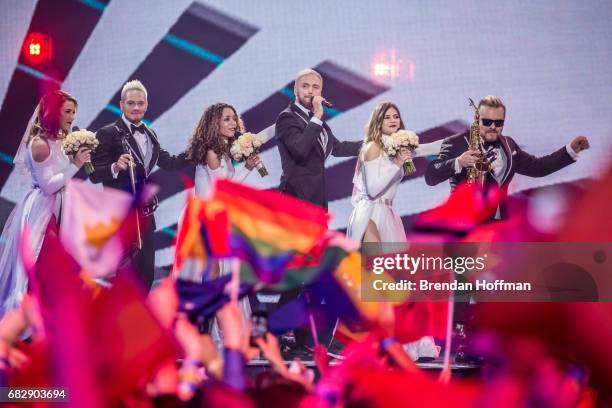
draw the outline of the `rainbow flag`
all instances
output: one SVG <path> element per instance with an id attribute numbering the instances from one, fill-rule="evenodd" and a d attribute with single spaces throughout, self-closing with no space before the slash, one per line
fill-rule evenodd
<path id="1" fill-rule="evenodd" d="M 273 283 L 268 283 L 267 287 L 275 290 L 284 291 L 303 285 L 311 283 L 326 274 L 332 274 L 346 257 L 351 252 L 357 250 L 357 245 L 348 240 L 341 234 L 335 231 L 328 230 L 315 244 L 309 252 L 304 254 L 295 254 L 287 264 L 280 280 Z M 255 283 L 260 280 L 253 267 L 247 263 L 241 264 L 241 281 Z"/>
<path id="2" fill-rule="evenodd" d="M 270 315 L 269 322 L 271 331 L 277 334 L 307 324 L 309 314 L 312 314 L 316 321 L 336 322 L 337 317 L 351 332 L 360 332 L 371 329 L 380 312 L 380 303 L 374 302 L 363 302 L 361 298 L 361 254 L 356 251 L 346 252 L 332 265 L 313 279 L 308 286 L 310 292 L 317 295 L 312 298 L 323 299 L 322 303 L 310 303 L 301 296 L 285 305 Z M 338 245 L 330 245 L 325 251 L 344 249 Z"/>
<path id="3" fill-rule="evenodd" d="M 213 317 L 218 310 L 230 301 L 229 291 L 227 287 L 231 279 L 230 274 L 202 283 L 194 282 L 178 279 L 176 282 L 176 289 L 179 299 L 179 303 L 178 310 L 187 314 L 188 317 L 192 324 L 197 325 L 203 324 L 207 318 Z M 253 288 L 253 284 L 240 283 L 238 298 L 246 296 Z"/>
<path id="4" fill-rule="evenodd" d="M 225 213 L 229 224 L 228 234 L 224 235 L 219 227 L 214 235 L 208 230 L 208 239 L 211 246 L 223 247 L 223 241 L 228 242 L 230 254 L 248 262 L 258 279 L 266 284 L 275 284 L 282 281 L 287 267 L 297 254 L 309 254 L 326 232 L 329 215 L 325 210 L 317 206 L 274 191 L 260 190 L 227 180 L 221 179 L 215 182 L 212 199 L 205 206 L 203 215 L 207 226 Z"/>
<path id="5" fill-rule="evenodd" d="M 227 213 L 221 209 L 210 208 L 206 210 L 208 203 L 200 198 L 190 195 L 187 199 L 187 203 L 177 233 L 175 256 L 173 267 L 173 276 L 178 277 L 197 277 L 206 276 L 211 269 L 213 257 L 219 258 L 229 256 L 228 235 L 228 226 Z"/>
<path id="6" fill-rule="evenodd" d="M 371 322 L 377 319 L 380 312 L 380 302 L 367 302 L 363 301 L 361 293 L 361 254 L 358 252 L 351 252 L 340 264 L 332 276 L 329 276 L 327 285 L 321 286 L 326 305 L 334 309 L 339 316 L 341 321 L 352 331 L 368 330 Z"/>

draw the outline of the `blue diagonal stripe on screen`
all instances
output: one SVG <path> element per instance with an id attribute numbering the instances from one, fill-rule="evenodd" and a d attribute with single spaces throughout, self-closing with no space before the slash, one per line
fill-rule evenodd
<path id="1" fill-rule="evenodd" d="M 165 234 L 172 238 L 176 237 L 176 228 L 170 227 L 166 227 L 160 230 L 160 231 Z"/>
<path id="2" fill-rule="evenodd" d="M 288 98 L 290 99 L 288 100 L 293 100 L 295 97 L 295 95 L 293 91 L 288 87 L 283 87 L 280 92 Z"/>
<path id="3" fill-rule="evenodd" d="M 4 162 L 10 165 L 13 165 L 13 156 L 4 152 L 0 152 L 0 161 Z"/>
<path id="4" fill-rule="evenodd" d="M 94 0 L 79 0 L 79 2 L 97 10 L 102 11 L 106 8 L 107 4 L 104 3 L 100 1 Z"/>
<path id="5" fill-rule="evenodd" d="M 176 22 L 163 36 L 147 56 L 125 80 L 137 78 L 147 87 L 148 93 L 155 102 L 150 104 L 146 115 L 148 123 L 152 123 L 209 75 L 222 63 L 241 47 L 257 32 L 257 28 L 198 2 L 194 2 L 179 17 Z M 107 107 L 120 99 L 120 88 L 104 107 L 88 128 L 94 130 L 114 121 L 120 113 Z"/>
<path id="6" fill-rule="evenodd" d="M 59 85 L 59 84 L 63 83 L 61 81 L 50 76 L 38 70 L 28 66 L 24 64 L 18 64 L 17 69 L 30 75 L 36 78 L 46 81 L 50 81 L 55 83 Z"/>
<path id="7" fill-rule="evenodd" d="M 121 115 L 122 113 L 120 107 L 111 103 L 110 103 L 106 105 L 105 109 L 117 115 Z"/>
<path id="8" fill-rule="evenodd" d="M 224 58 L 209 51 L 189 41 L 172 34 L 168 34 L 164 37 L 164 41 L 165 41 L 182 50 L 192 54 L 209 61 L 217 65 L 221 64 L 224 60 Z"/>

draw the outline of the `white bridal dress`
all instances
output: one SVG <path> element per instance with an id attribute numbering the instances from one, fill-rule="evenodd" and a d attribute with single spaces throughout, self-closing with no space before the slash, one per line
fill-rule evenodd
<path id="1" fill-rule="evenodd" d="M 404 176 L 404 170 L 393 162 L 391 158 L 383 151 L 377 158 L 369 161 L 364 160 L 364 153 L 369 146 L 365 145 L 359 157 L 359 170 L 355 174 L 353 181 L 354 186 L 351 201 L 353 208 L 347 228 L 347 236 L 358 242 L 362 241 L 370 219 L 376 226 L 382 243 L 404 243 L 408 240 L 400 217 L 393 207 L 393 201 L 396 195 L 397 189 Z M 408 353 L 415 360 L 421 357 L 437 357 L 440 353 L 431 336 L 426 336 L 417 341 L 406 344 L 405 348 Z M 425 156 L 437 154 L 441 145 L 441 141 L 421 145 L 413 153 L 413 157 Z M 383 134 L 383 138 L 389 137 Z"/>
<path id="2" fill-rule="evenodd" d="M 50 149 L 50 154 L 43 162 L 36 162 L 32 156 L 31 140 L 23 151 L 24 155 L 23 159 L 31 188 L 22 201 L 16 205 L 6 221 L 0 241 L 0 316 L 4 315 L 7 311 L 18 306 L 19 301 L 27 289 L 28 278 L 20 255 L 19 246 L 21 234 L 27 225 L 29 232 L 29 246 L 34 256 L 34 261 L 38 258 L 42 245 L 47 227 L 52 215 L 55 217 L 59 227 L 64 187 L 67 181 L 77 173 L 78 169 L 67 157 L 61 149 L 61 141 L 46 139 Z"/>

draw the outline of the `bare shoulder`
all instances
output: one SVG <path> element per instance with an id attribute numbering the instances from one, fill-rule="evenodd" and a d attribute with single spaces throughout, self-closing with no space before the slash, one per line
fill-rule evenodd
<path id="1" fill-rule="evenodd" d="M 32 139 L 31 147 L 33 159 L 37 162 L 42 162 L 48 158 L 50 154 L 50 148 L 47 142 L 44 138 L 36 137 Z"/>
<path id="2" fill-rule="evenodd" d="M 206 156 L 206 162 L 209 168 L 213 169 L 213 170 L 219 167 L 220 165 L 220 159 L 216 153 L 212 150 L 208 150 Z"/>
<path id="3" fill-rule="evenodd" d="M 376 159 L 380 156 L 382 152 L 382 148 L 377 143 L 373 142 L 369 142 L 368 144 L 364 146 L 364 160 L 367 161 L 371 161 Z"/>

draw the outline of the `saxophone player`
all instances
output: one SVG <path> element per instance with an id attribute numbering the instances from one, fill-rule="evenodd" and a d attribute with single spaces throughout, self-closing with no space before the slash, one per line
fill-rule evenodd
<path id="1" fill-rule="evenodd" d="M 489 95 L 481 99 L 477 106 L 477 113 L 480 135 L 483 139 L 480 145 L 482 151 L 470 149 L 470 131 L 450 136 L 443 141 L 437 158 L 428 165 L 425 174 L 425 182 L 431 186 L 438 184 L 446 180 L 450 180 L 451 189 L 455 188 L 458 184 L 466 180 L 468 173 L 467 169 L 473 167 L 481 157 L 485 156 L 491 163 L 490 169 L 484 176 L 484 184 L 495 183 L 501 187 L 503 198 L 495 218 L 505 218 L 507 214 L 503 203 L 507 193 L 508 186 L 515 173 L 535 177 L 542 177 L 564 168 L 577 160 L 578 153 L 589 148 L 588 139 L 584 136 L 578 136 L 565 146 L 546 156 L 536 157 L 522 150 L 513 138 L 502 135 L 506 111 L 507 110 L 500 97 Z"/>

